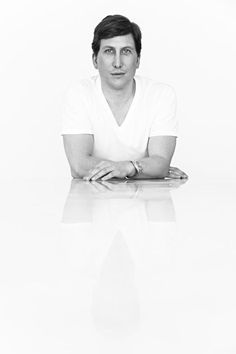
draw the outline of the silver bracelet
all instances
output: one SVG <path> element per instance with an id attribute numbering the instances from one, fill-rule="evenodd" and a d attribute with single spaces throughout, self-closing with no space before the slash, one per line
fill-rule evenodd
<path id="1" fill-rule="evenodd" d="M 131 161 L 130 161 L 133 165 L 136 171 L 135 175 L 134 176 L 138 174 L 141 174 L 143 172 L 143 168 L 140 162 L 135 160 Z"/>

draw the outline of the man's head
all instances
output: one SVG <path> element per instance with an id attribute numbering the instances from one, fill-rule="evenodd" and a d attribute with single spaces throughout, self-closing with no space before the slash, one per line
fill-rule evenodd
<path id="1" fill-rule="evenodd" d="M 109 38 L 131 34 L 133 38 L 135 45 L 136 52 L 138 57 L 140 57 L 141 49 L 141 37 L 142 37 L 140 29 L 138 25 L 133 22 L 130 22 L 129 19 L 121 15 L 109 15 L 104 18 L 96 27 L 94 31 L 94 35 L 92 45 L 93 53 L 96 58 L 100 48 L 100 44 L 102 39 L 109 39 Z"/>
<path id="2" fill-rule="evenodd" d="M 141 43 L 141 32 L 139 28 L 136 24 L 132 23 L 122 15 L 106 16 L 98 25 L 95 29 L 94 34 L 94 39 L 92 44 L 93 52 L 93 61 L 94 67 L 98 70 L 103 84 L 113 89 L 118 90 L 125 88 L 132 83 L 136 70 L 139 66 L 140 61 Z"/>

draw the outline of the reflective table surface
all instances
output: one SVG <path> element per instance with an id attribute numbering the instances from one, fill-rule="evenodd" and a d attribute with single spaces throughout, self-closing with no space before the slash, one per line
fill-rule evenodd
<path id="1" fill-rule="evenodd" d="M 187 180 L 155 180 L 95 182 L 87 182 L 80 180 L 23 180 L 1 181 L 0 310 L 0 353 L 61 354 L 74 353 L 89 354 L 172 353 L 200 354 L 236 353 L 236 205 L 236 187 L 233 180 L 218 180 L 191 179 Z"/>

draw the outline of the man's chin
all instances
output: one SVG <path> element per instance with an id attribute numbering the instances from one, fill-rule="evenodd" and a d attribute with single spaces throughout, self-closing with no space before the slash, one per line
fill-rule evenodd
<path id="1" fill-rule="evenodd" d="M 112 76 L 109 81 L 109 86 L 111 86 L 117 89 L 121 89 L 126 86 L 128 82 L 127 83 L 127 79 L 124 75 L 122 76 L 116 76 L 118 77 Z"/>

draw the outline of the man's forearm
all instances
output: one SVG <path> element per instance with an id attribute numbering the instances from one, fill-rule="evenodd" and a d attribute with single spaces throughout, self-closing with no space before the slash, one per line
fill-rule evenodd
<path id="1" fill-rule="evenodd" d="M 169 169 L 169 165 L 165 159 L 158 156 L 146 157 L 138 161 L 142 171 L 137 172 L 135 166 L 136 164 L 130 161 L 115 161 L 99 159 L 95 158 L 91 156 L 87 156 L 86 158 L 81 159 L 78 170 L 79 172 L 72 174 L 74 178 L 85 178 L 86 180 L 109 179 L 114 177 L 119 178 L 123 178 L 127 177 L 135 179 L 163 178 L 167 176 Z"/>
<path id="2" fill-rule="evenodd" d="M 140 179 L 161 178 L 165 178 L 168 174 L 170 164 L 169 164 L 167 160 L 159 156 L 155 155 L 155 156 L 146 157 L 139 160 L 138 159 L 139 164 L 142 168 L 142 171 L 130 178 L 136 179 Z"/>

